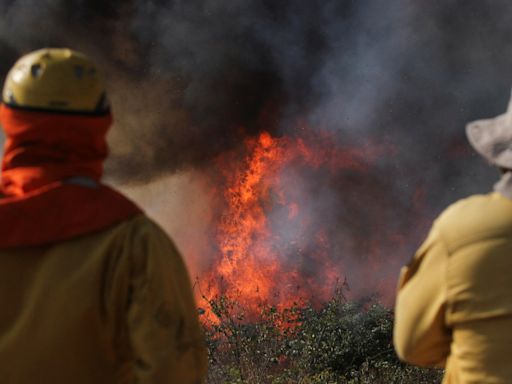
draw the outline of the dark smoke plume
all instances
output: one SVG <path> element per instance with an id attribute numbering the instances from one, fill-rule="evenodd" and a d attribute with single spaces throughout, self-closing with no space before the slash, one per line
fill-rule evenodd
<path id="1" fill-rule="evenodd" d="M 163 1 L 155 2 L 111 2 L 106 6 L 93 1 L 15 1 L 2 3 L 5 17 L 2 40 L 15 49 L 3 56 L 5 62 L 12 61 L 15 53 L 49 45 L 69 45 L 85 51 L 102 63 L 111 83 L 111 92 L 117 119 L 125 137 L 124 152 L 114 159 L 112 170 L 117 178 L 128 181 L 146 179 L 163 172 L 170 172 L 206 162 L 213 156 L 237 144 L 243 136 L 265 129 L 275 132 L 282 108 L 296 99 L 304 101 L 311 96 L 305 92 L 311 88 L 307 83 L 311 77 L 310 69 L 318 65 L 322 40 L 314 25 L 289 19 L 296 10 L 292 3 L 283 7 L 267 6 L 255 1 L 241 5 L 236 2 Z M 320 11 L 312 5 L 297 10 L 299 14 L 308 15 Z M 272 46 L 274 38 L 283 40 L 282 45 L 290 47 L 283 51 Z M 282 58 L 288 57 L 288 49 L 297 50 L 296 57 L 284 64 Z M 298 24 L 291 31 L 288 24 Z"/>
<path id="2" fill-rule="evenodd" d="M 264 129 L 276 132 L 294 131 L 288 123 L 298 116 L 310 118 L 313 124 L 337 130 L 343 137 L 358 138 L 375 135 L 403 147 L 403 155 L 386 165 L 386 169 L 406 166 L 401 173 L 406 176 L 413 167 L 414 173 L 429 176 L 428 165 L 449 161 L 453 166 L 433 169 L 446 175 L 431 175 L 443 182 L 451 179 L 462 167 L 448 155 L 464 150 L 463 125 L 467 120 L 499 112 L 505 105 L 511 78 L 510 56 L 506 48 L 512 28 L 507 21 L 512 9 L 508 1 L 446 1 L 441 4 L 414 4 L 404 1 L 244 1 L 191 0 L 187 1 L 2 0 L 0 4 L 0 69 L 3 75 L 19 54 L 39 47 L 68 45 L 86 51 L 102 64 L 108 76 L 118 124 L 119 149 L 114 145 L 113 176 L 120 180 L 134 181 L 208 162 L 216 154 L 237 144 L 243 135 Z"/>
<path id="3" fill-rule="evenodd" d="M 381 231 L 386 226 L 410 236 L 411 251 L 425 230 L 415 233 L 416 217 L 411 212 L 421 205 L 421 214 L 426 223 L 448 203 L 468 194 L 488 191 L 495 175 L 467 146 L 463 128 L 468 121 L 504 112 L 512 82 L 512 52 L 509 48 L 512 35 L 512 4 L 507 0 L 447 0 L 439 2 L 324 0 L 245 0 L 175 0 L 131 1 L 69 0 L 0 0 L 0 71 L 3 75 L 20 54 L 44 46 L 69 46 L 86 52 L 99 63 L 106 73 L 116 121 L 111 140 L 113 155 L 107 169 L 111 177 L 121 183 L 144 182 L 164 174 L 206 166 L 220 153 L 240 145 L 244 137 L 265 130 L 277 136 L 297 134 L 296 119 L 308 122 L 312 129 L 329 130 L 341 144 L 365 146 L 370 140 L 394 148 L 393 155 L 381 157 L 368 176 L 339 174 L 335 179 L 314 174 L 303 199 L 306 205 L 316 194 L 327 199 L 315 212 L 331 214 L 333 232 L 342 227 L 357 231 L 355 248 L 368 247 L 360 233 Z"/>

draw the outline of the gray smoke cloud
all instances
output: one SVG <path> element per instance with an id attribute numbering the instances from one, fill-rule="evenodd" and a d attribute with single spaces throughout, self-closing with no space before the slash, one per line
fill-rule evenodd
<path id="1" fill-rule="evenodd" d="M 116 116 L 125 132 L 125 146 L 138 152 L 121 160 L 133 163 L 124 170 L 121 164 L 112 169 L 120 179 L 132 180 L 151 177 L 148 173 L 170 171 L 201 163 L 238 142 L 243 136 L 265 128 L 276 133 L 294 131 L 291 121 L 299 116 L 309 118 L 313 126 L 328 127 L 351 139 L 376 135 L 413 150 L 403 152 L 418 153 L 417 149 L 429 147 L 424 140 L 438 142 L 427 152 L 446 151 L 467 120 L 483 115 L 496 113 L 505 105 L 511 76 L 504 47 L 511 28 L 506 21 L 512 7 L 505 1 L 447 1 L 440 5 L 419 5 L 400 0 L 391 2 L 375 1 L 285 1 L 278 4 L 268 1 L 127 1 L 1 0 L 0 5 L 0 69 L 3 75 L 19 54 L 42 46 L 69 45 L 90 53 L 105 68 L 115 102 Z M 271 108 L 270 117 L 262 122 L 262 112 Z M 144 172 L 134 172 L 138 164 Z"/>
<path id="2" fill-rule="evenodd" d="M 70 46 L 90 54 L 105 71 L 117 122 L 111 135 L 112 156 L 107 168 L 110 176 L 119 183 L 143 183 L 165 174 L 190 169 L 206 169 L 217 155 L 241 145 L 245 137 L 266 130 L 277 136 L 298 134 L 296 119 L 304 120 L 314 129 L 328 130 L 339 144 L 365 147 L 371 141 L 393 148 L 392 154 L 382 156 L 365 176 L 351 172 L 304 174 L 297 197 L 316 220 L 327 222 L 332 228 L 333 252 L 342 255 L 369 252 L 364 233 L 376 233 L 384 258 L 397 244 L 388 240 L 391 233 L 402 233 L 407 238 L 404 254 L 411 252 L 427 229 L 428 223 L 447 204 L 463 196 L 489 190 L 496 175 L 467 145 L 463 128 L 467 121 L 499 114 L 505 110 L 512 82 L 512 52 L 510 48 L 512 5 L 508 0 L 452 0 L 424 3 L 402 0 L 346 1 L 194 0 L 113 1 L 85 0 L 0 0 L 0 71 L 3 75 L 20 54 L 44 46 Z"/>

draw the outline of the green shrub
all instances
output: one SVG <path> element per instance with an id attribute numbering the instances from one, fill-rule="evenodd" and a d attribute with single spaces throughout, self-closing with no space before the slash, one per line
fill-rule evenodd
<path id="1" fill-rule="evenodd" d="M 210 309 L 218 317 L 219 322 L 204 322 L 209 354 L 209 384 L 233 384 L 238 383 L 261 384 L 304 384 L 373 383 L 440 383 L 442 371 L 416 368 L 401 363 L 396 356 L 392 346 L 393 314 L 390 310 L 369 300 L 358 302 L 348 302 L 340 294 L 318 309 L 309 305 L 299 305 L 279 311 L 273 306 L 263 306 L 256 319 L 249 319 L 236 301 L 224 296 L 209 301 Z"/>

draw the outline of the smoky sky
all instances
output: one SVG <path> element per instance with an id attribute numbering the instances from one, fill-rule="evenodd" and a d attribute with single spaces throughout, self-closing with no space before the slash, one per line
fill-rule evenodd
<path id="1" fill-rule="evenodd" d="M 307 122 L 312 128 L 332 131 L 339 142 L 362 145 L 370 139 L 395 147 L 394 155 L 381 158 L 376 171 L 396 194 L 411 195 L 418 186 L 426 188 L 433 211 L 444 204 L 466 194 L 488 190 L 496 174 L 469 149 L 464 136 L 464 124 L 473 119 L 493 116 L 504 111 L 512 82 L 512 24 L 512 4 L 505 0 L 488 0 L 413 2 L 404 0 L 344 1 L 196 0 L 178 1 L 0 0 L 0 71 L 4 74 L 20 54 L 45 46 L 69 46 L 86 52 L 96 60 L 105 72 L 117 124 L 111 138 L 112 156 L 108 166 L 109 175 L 119 182 L 142 182 L 164 174 L 207 165 L 221 152 L 239 145 L 245 136 L 266 130 L 276 135 L 295 134 L 297 118 Z"/>

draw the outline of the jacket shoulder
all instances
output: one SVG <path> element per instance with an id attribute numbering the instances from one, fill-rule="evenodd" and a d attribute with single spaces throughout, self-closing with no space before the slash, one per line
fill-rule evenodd
<path id="1" fill-rule="evenodd" d="M 148 252 L 171 253 L 179 253 L 174 243 L 168 234 L 154 221 L 145 214 L 141 213 L 113 226 L 107 229 L 84 238 L 84 242 L 92 237 L 94 243 L 100 244 L 104 244 L 105 247 L 114 245 L 118 247 L 131 250 L 129 253 L 147 254 Z"/>
<path id="2" fill-rule="evenodd" d="M 132 237 L 136 237 L 152 235 L 162 236 L 167 237 L 167 235 L 163 229 L 154 221 L 144 213 L 139 213 L 106 230 L 105 232 L 121 233 L 125 233 Z"/>
<path id="3" fill-rule="evenodd" d="M 161 235 L 167 237 L 165 231 L 154 221 L 150 218 L 144 213 L 141 213 L 127 220 L 123 224 L 125 229 L 129 229 L 134 230 L 142 234 L 148 234 L 148 233 Z"/>
<path id="4" fill-rule="evenodd" d="M 452 252 L 461 247 L 471 243 L 484 240 L 488 238 L 504 237 L 512 235 L 512 201 L 497 193 L 492 193 L 484 195 L 474 195 L 456 202 L 448 207 L 438 218 L 435 222 L 434 226 L 445 242 L 449 251 Z"/>

